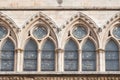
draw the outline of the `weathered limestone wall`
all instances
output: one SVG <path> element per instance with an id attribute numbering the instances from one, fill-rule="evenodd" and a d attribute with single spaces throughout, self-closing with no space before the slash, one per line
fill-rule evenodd
<path id="1" fill-rule="evenodd" d="M 108 21 L 120 11 L 40 11 L 41 12 L 42 12 L 52 19 L 54 21 L 58 27 L 60 27 L 64 25 L 67 21 L 69 19 L 74 15 L 78 13 L 79 12 L 81 12 L 85 14 L 93 20 L 97 25 L 97 26 L 102 28 L 107 22 Z M 19 28 L 22 28 L 25 23 L 34 15 L 38 13 L 39 11 L 2 11 L 3 13 L 7 15 L 16 23 Z"/>
<path id="2" fill-rule="evenodd" d="M 57 7 L 59 6 L 56 1 L 57 0 L 0 0 L 0 12 L 1 12 L 9 17 L 16 23 L 17 27 L 22 28 L 28 21 L 31 17 L 39 12 L 41 12 L 46 15 L 54 21 L 57 26 L 57 27 L 61 27 L 65 24 L 66 24 L 69 19 L 74 15 L 80 12 L 87 15 L 89 17 L 95 22 L 97 26 L 103 28 L 106 23 L 111 20 L 112 17 L 116 14 L 120 12 L 120 0 L 63 0 L 63 3 L 61 7 Z M 77 76 L 73 74 L 72 76 L 66 75 L 68 76 L 62 75 L 56 75 L 48 76 L 50 75 L 45 76 L 37 75 L 17 75 L 8 75 L 2 74 L 4 75 L 0 75 L 0 80 L 120 80 L 120 76 L 118 75 L 97 75 L 99 74 L 93 75 L 83 75 L 85 76 L 77 75 Z M 25 9 L 35 8 L 39 9 L 40 7 L 41 9 L 48 8 L 61 8 L 61 10 L 28 10 L 24 10 Z M 103 9 L 108 8 L 115 8 L 112 10 L 97 10 L 98 9 L 102 7 Z M 74 10 L 74 7 L 79 8 L 83 8 L 84 10 L 78 10 Z M 85 9 L 89 8 L 96 8 L 96 10 L 89 10 L 85 10 Z M 18 9 L 22 9 L 22 10 L 9 10 L 9 8 L 11 9 L 13 8 Z M 64 10 L 64 7 L 70 8 L 69 9 L 69 10 Z M 116 8 L 119 10 L 114 10 Z M 70 10 L 71 9 L 72 7 L 72 10 Z M 62 9 L 63 7 L 63 11 Z"/>
<path id="3" fill-rule="evenodd" d="M 13 7 L 18 7 L 16 8 L 23 7 L 34 7 L 49 6 L 58 6 L 57 2 L 55 1 L 57 0 L 0 0 L 0 7 L 5 8 L 6 7 L 10 7 L 8 8 Z M 63 2 L 62 6 L 73 6 L 86 7 L 86 6 L 89 7 L 93 7 L 91 6 L 97 7 L 95 6 L 101 7 L 99 6 L 112 7 L 120 7 L 120 1 L 118 0 L 63 0 Z"/>
<path id="4" fill-rule="evenodd" d="M 71 16 L 77 14 L 79 12 L 81 12 L 85 14 L 91 18 L 98 26 L 99 27 L 103 27 L 110 18 L 116 14 L 116 13 L 120 11 L 118 10 L 90 10 L 91 11 L 83 10 L 84 11 L 79 10 L 75 10 L 74 11 L 74 7 L 77 8 L 81 8 L 85 9 L 90 8 L 96 8 L 94 9 L 100 8 L 102 7 L 103 9 L 106 8 L 115 8 L 119 9 L 120 5 L 120 0 L 63 0 L 63 2 L 61 6 L 62 7 L 58 7 L 59 5 L 57 4 L 57 0 L 0 0 L 0 9 L 6 9 L 10 8 L 11 9 L 15 8 L 18 9 L 24 9 L 29 8 L 29 9 L 33 8 L 37 9 L 42 8 L 40 9 L 45 8 L 63 8 L 63 10 L 50 10 L 52 11 L 47 10 L 43 11 L 39 10 L 35 11 L 34 9 L 34 11 L 30 10 L 29 11 L 23 10 L 25 11 L 21 10 L 18 11 L 14 10 L 5 10 L 7 11 L 1 10 L 1 11 L 7 15 L 11 18 L 12 18 L 15 23 L 16 23 L 18 27 L 22 28 L 22 27 L 27 20 L 33 15 L 37 14 L 38 11 L 42 12 L 52 19 L 56 24 L 59 28 L 60 27 L 65 24 L 67 20 L 71 18 Z M 65 7 L 70 8 L 68 9 L 73 9 L 73 10 L 64 10 Z"/>

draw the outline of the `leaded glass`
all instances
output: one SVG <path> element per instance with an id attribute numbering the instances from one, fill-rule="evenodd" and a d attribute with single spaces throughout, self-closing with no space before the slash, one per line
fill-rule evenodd
<path id="1" fill-rule="evenodd" d="M 45 60 L 42 59 L 41 65 L 42 71 L 54 71 L 55 67 L 54 64 L 55 66 L 54 60 L 50 59 L 50 60 L 45 59 Z"/>
<path id="2" fill-rule="evenodd" d="M 1 39 L 6 36 L 8 31 L 7 30 L 6 28 L 0 25 L 0 39 Z"/>
<path id="3" fill-rule="evenodd" d="M 113 34 L 116 38 L 120 39 L 120 25 L 118 26 L 116 26 L 113 30 Z"/>
<path id="4" fill-rule="evenodd" d="M 105 61 L 106 65 L 105 63 L 106 67 L 106 71 L 115 71 L 119 70 L 119 51 L 118 53 L 119 50 L 117 44 L 112 40 L 111 40 L 106 44 L 105 51 L 105 59 L 106 63 Z"/>
<path id="5" fill-rule="evenodd" d="M 25 63 L 24 67 L 24 71 L 36 71 L 37 69 L 36 70 L 37 65 L 37 61 L 33 59 L 34 60 L 30 59 L 32 60 L 24 59 L 24 65 Z"/>
<path id="6" fill-rule="evenodd" d="M 34 42 L 31 38 L 27 43 L 25 47 L 24 54 L 24 71 L 36 71 L 37 69 L 37 44 L 35 42 L 35 40 Z"/>
<path id="7" fill-rule="evenodd" d="M 65 47 L 64 60 L 64 70 L 67 71 L 77 71 L 78 69 L 78 48 L 76 44 L 73 40 L 70 39 L 66 44 Z"/>
<path id="8" fill-rule="evenodd" d="M 14 48 L 15 50 L 13 42 L 9 39 L 7 39 L 2 48 L 1 55 L 1 63 L 0 70 L 3 71 L 13 71 L 14 69 Z"/>
<path id="9" fill-rule="evenodd" d="M 75 60 L 77 59 L 73 60 L 65 60 L 64 65 L 65 63 L 64 68 L 65 66 L 65 71 L 77 71 L 78 69 L 78 62 Z"/>
<path id="10" fill-rule="evenodd" d="M 44 44 L 42 48 L 41 61 L 41 70 L 44 71 L 54 71 L 55 69 L 55 46 L 52 40 L 48 39 Z"/>
<path id="11" fill-rule="evenodd" d="M 33 34 L 36 38 L 41 39 L 47 35 L 47 30 L 44 28 L 46 27 L 44 27 L 40 25 L 41 26 L 37 26 L 33 31 Z"/>
<path id="12" fill-rule="evenodd" d="M 96 54 L 95 50 L 96 50 L 94 43 L 90 40 L 88 39 L 84 45 L 83 44 L 82 51 L 82 71 L 95 71 L 96 69 Z"/>
<path id="13" fill-rule="evenodd" d="M 79 25 L 78 26 L 74 28 L 72 33 L 76 38 L 80 39 L 86 36 L 87 35 L 87 31 L 83 26 Z"/>

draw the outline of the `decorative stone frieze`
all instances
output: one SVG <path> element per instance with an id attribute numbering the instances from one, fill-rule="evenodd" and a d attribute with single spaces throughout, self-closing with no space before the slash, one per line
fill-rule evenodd
<path id="1" fill-rule="evenodd" d="M 50 18 L 46 15 L 41 12 L 38 12 L 38 13 L 34 15 L 27 21 L 25 23 L 23 27 L 24 28 L 27 26 L 35 20 L 41 20 L 45 22 L 55 31 L 57 31 L 57 25 L 53 22 L 51 18 Z"/>
<path id="2" fill-rule="evenodd" d="M 0 80 L 120 80 L 120 77 L 118 76 L 113 75 L 115 76 L 112 75 L 110 76 L 91 76 L 93 75 L 89 76 L 85 75 L 81 76 L 73 76 L 75 75 L 67 76 L 37 76 L 31 75 L 33 76 L 0 76 Z"/>
<path id="3" fill-rule="evenodd" d="M 4 21 L 12 28 L 13 28 L 13 30 L 17 32 L 18 28 L 19 29 L 17 25 L 16 25 L 14 21 L 5 14 L 4 15 L 1 11 L 0 14 L 0 19 Z"/>
<path id="4" fill-rule="evenodd" d="M 109 29 L 109 25 L 113 23 L 118 21 L 119 23 L 120 21 L 120 12 L 119 12 L 117 13 L 112 17 L 110 17 L 112 18 L 108 20 L 104 26 L 104 29 L 108 28 L 107 27 L 107 25 Z"/>
<path id="5" fill-rule="evenodd" d="M 91 18 L 84 14 L 80 12 L 78 12 L 78 13 L 74 15 L 69 19 L 67 20 L 65 24 L 64 24 L 62 28 L 64 28 L 74 21 L 79 20 L 80 22 L 80 20 L 84 21 L 88 24 L 89 24 L 90 27 L 94 29 L 92 30 L 96 30 L 95 31 L 99 28 L 98 27 L 96 24 Z"/>

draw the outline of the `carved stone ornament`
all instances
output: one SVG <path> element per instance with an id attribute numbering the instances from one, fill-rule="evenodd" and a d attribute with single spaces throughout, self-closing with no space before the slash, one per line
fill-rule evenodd
<path id="1" fill-rule="evenodd" d="M 69 25 L 69 24 L 75 22 L 73 21 L 80 20 L 86 22 L 88 24 L 89 24 L 90 27 L 95 31 L 99 30 L 98 29 L 98 26 L 96 24 L 91 18 L 84 14 L 80 12 L 78 12 L 78 13 L 74 15 L 69 19 L 67 20 L 65 24 L 64 24 L 62 28 L 64 28 Z"/>
<path id="2" fill-rule="evenodd" d="M 51 77 L 52 76 L 48 77 L 43 76 L 45 77 L 41 76 L 40 77 L 38 76 L 30 76 L 32 77 L 28 76 L 0 76 L 0 80 L 120 80 L 120 77 L 118 76 L 102 76 L 96 77 L 98 76 L 86 76 L 78 77 L 72 76 L 68 76 L 64 77 L 66 76 L 60 77 L 56 76 L 55 78 L 55 76 Z"/>
<path id="3" fill-rule="evenodd" d="M 57 2 L 59 5 L 60 7 L 63 2 L 63 0 L 57 0 Z"/>
<path id="4" fill-rule="evenodd" d="M 53 23 L 53 20 L 46 15 L 41 12 L 38 12 L 38 13 L 34 15 L 27 21 L 25 23 L 23 27 L 24 28 L 25 28 L 31 23 L 37 20 L 41 19 L 41 21 L 45 22 L 52 28 L 53 28 L 54 31 L 57 31 L 57 25 L 56 25 L 54 21 Z"/>

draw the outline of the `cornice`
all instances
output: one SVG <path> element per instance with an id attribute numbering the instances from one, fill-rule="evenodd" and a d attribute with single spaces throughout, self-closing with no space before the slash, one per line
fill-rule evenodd
<path id="1" fill-rule="evenodd" d="M 75 11 L 119 11 L 120 9 L 120 7 L 119 6 L 115 7 L 111 6 L 111 7 L 104 6 L 98 7 L 100 6 L 40 6 L 36 7 L 32 6 L 28 6 L 30 7 L 0 7 L 0 11 L 57 11 L 55 10 L 60 11 L 72 11 L 70 10 Z"/>

